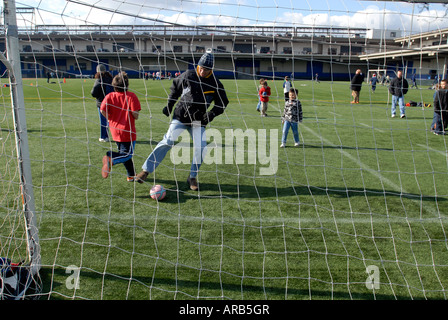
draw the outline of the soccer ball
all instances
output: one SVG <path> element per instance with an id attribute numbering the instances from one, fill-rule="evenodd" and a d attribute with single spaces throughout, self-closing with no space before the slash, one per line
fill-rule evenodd
<path id="1" fill-rule="evenodd" d="M 150 197 L 155 200 L 162 200 L 165 198 L 166 194 L 166 189 L 164 189 L 164 187 L 160 185 L 156 185 L 152 187 L 150 191 Z"/>

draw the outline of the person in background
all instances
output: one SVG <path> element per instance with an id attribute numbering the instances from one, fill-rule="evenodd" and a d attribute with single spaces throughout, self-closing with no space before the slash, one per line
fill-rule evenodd
<path id="1" fill-rule="evenodd" d="M 292 86 L 292 84 L 289 77 L 287 76 L 286 76 L 283 83 L 283 89 L 284 93 L 285 101 L 288 101 L 289 99 L 289 92 Z"/>
<path id="2" fill-rule="evenodd" d="M 264 81 L 262 86 L 259 92 L 260 102 L 261 100 L 261 116 L 266 118 L 267 114 L 266 112 L 268 107 L 269 98 L 271 94 L 271 90 L 269 86 L 268 85 L 267 81 Z"/>
<path id="3" fill-rule="evenodd" d="M 354 103 L 358 104 L 359 102 L 360 92 L 362 88 L 362 84 L 364 80 L 364 76 L 361 71 L 360 69 L 357 69 L 354 76 L 351 81 L 351 86 L 353 101 L 351 102 L 352 104 Z"/>
<path id="4" fill-rule="evenodd" d="M 446 130 L 448 126 L 448 80 L 444 79 L 440 83 L 439 88 L 434 95 L 434 111 L 433 120 L 431 126 L 431 132 L 437 135 L 446 135 Z"/>
<path id="5" fill-rule="evenodd" d="M 377 83 L 378 81 L 378 79 L 376 75 L 377 74 L 373 74 L 373 75 L 370 81 L 372 92 L 375 92 Z"/>
<path id="6" fill-rule="evenodd" d="M 404 96 L 408 91 L 409 86 L 407 80 L 403 78 L 402 72 L 401 70 L 397 72 L 397 77 L 390 82 L 389 91 L 392 96 L 391 116 L 392 118 L 396 116 L 396 107 L 397 103 L 399 104 L 400 118 L 405 118 L 405 109 Z"/>
<path id="7" fill-rule="evenodd" d="M 106 118 L 102 114 L 100 110 L 101 104 L 107 94 L 113 92 L 113 88 L 112 83 L 113 78 L 110 72 L 108 72 L 103 64 L 99 64 L 96 69 L 95 80 L 94 86 L 91 91 L 91 95 L 96 99 L 96 103 L 98 110 L 101 128 L 100 133 L 99 142 L 109 142 L 108 126 L 108 122 Z"/>
<path id="8" fill-rule="evenodd" d="M 282 138 L 280 147 L 283 148 L 285 147 L 289 130 L 291 128 L 294 138 L 295 146 L 299 146 L 300 142 L 299 138 L 298 125 L 299 122 L 302 123 L 302 107 L 301 102 L 297 98 L 298 90 L 292 87 L 289 92 L 289 97 L 287 102 L 286 100 L 282 119 L 283 126 L 282 133 Z"/>

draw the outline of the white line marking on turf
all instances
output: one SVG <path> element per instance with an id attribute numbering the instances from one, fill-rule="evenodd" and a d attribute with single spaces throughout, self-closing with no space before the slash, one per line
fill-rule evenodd
<path id="1" fill-rule="evenodd" d="M 399 193 L 404 194 L 410 194 L 406 190 L 389 179 L 385 177 L 376 170 L 373 169 L 361 162 L 361 161 L 342 149 L 336 148 L 343 155 L 347 158 L 358 164 L 362 169 L 372 174 L 382 181 L 386 185 L 392 188 Z M 338 147 L 330 141 L 319 135 L 314 131 L 306 126 L 302 124 L 301 127 L 305 129 L 309 132 L 315 136 L 320 138 L 325 143 L 333 147 Z M 424 206 L 427 211 L 428 211 L 435 216 L 441 217 L 442 215 L 440 212 L 438 213 L 432 208 L 425 207 L 421 201 L 413 200 L 412 201 L 416 202 L 422 210 Z"/>
<path id="2" fill-rule="evenodd" d="M 432 148 L 426 145 L 420 144 L 416 144 L 419 146 L 430 151 L 440 154 L 444 156 L 447 156 L 447 152 L 445 152 L 438 150 Z"/>
<path id="3" fill-rule="evenodd" d="M 374 214 L 363 217 L 350 217 L 345 218 L 336 216 L 330 217 L 300 217 L 300 221 L 298 217 L 261 217 L 253 217 L 235 218 L 222 216 L 218 217 L 208 217 L 184 215 L 178 215 L 176 212 L 168 215 L 147 216 L 143 219 L 150 220 L 173 221 L 192 221 L 203 222 L 203 221 L 220 223 L 238 225 L 244 225 L 248 227 L 266 227 L 281 226 L 287 222 L 289 227 L 294 227 L 294 224 L 301 223 L 306 223 L 315 224 L 316 229 L 320 228 L 320 223 L 339 224 L 344 224 L 363 223 L 372 224 L 383 223 L 387 224 L 392 223 L 402 223 L 406 224 L 415 222 L 429 224 L 440 224 L 442 219 L 446 219 L 446 217 L 421 219 L 419 218 L 411 218 L 404 216 L 400 217 L 396 216 L 376 215 Z M 306 228 L 312 228 L 310 226 Z"/>
<path id="4" fill-rule="evenodd" d="M 338 114 L 334 112 L 329 111 L 331 112 L 328 113 L 334 114 L 333 115 L 341 117 L 343 115 Z"/>
<path id="5" fill-rule="evenodd" d="M 360 125 L 361 125 L 368 128 L 372 128 L 372 126 L 366 125 L 368 124 L 360 123 Z M 381 133 L 384 133 L 384 131 L 380 129 L 376 128 L 373 128 L 375 130 Z"/>

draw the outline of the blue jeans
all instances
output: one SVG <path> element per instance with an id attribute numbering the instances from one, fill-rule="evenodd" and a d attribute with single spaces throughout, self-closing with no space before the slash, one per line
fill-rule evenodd
<path id="1" fill-rule="evenodd" d="M 400 111 L 400 115 L 405 115 L 405 111 L 404 96 L 398 96 L 392 95 L 392 99 L 391 114 L 394 115 L 396 114 L 396 105 L 398 101 Z"/>
<path id="2" fill-rule="evenodd" d="M 152 173 L 164 159 L 168 151 L 174 146 L 175 142 L 183 131 L 187 130 L 192 138 L 194 146 L 200 146 L 200 155 L 193 157 L 190 172 L 190 177 L 195 178 L 197 175 L 203 159 L 202 157 L 207 143 L 204 136 L 205 128 L 201 126 L 193 126 L 184 124 L 178 120 L 174 119 L 171 122 L 168 130 L 161 141 L 157 145 L 153 151 L 148 157 L 142 166 L 142 169 L 147 172 Z M 198 131 L 193 132 L 195 128 Z"/>
<path id="3" fill-rule="evenodd" d="M 106 118 L 102 115 L 100 110 L 98 107 L 100 122 L 101 127 L 100 138 L 103 139 L 107 139 L 108 137 L 108 122 Z"/>
<path id="4" fill-rule="evenodd" d="M 299 141 L 298 124 L 299 123 L 295 122 L 284 121 L 282 132 L 282 143 L 285 144 L 286 142 L 289 130 L 291 127 L 293 134 L 295 143 L 299 143 Z"/>
<path id="5" fill-rule="evenodd" d="M 439 134 L 444 134 L 445 131 L 448 126 L 447 121 L 447 114 L 444 112 L 438 113 L 434 112 L 433 119 L 431 126 L 431 131 L 436 133 Z"/>

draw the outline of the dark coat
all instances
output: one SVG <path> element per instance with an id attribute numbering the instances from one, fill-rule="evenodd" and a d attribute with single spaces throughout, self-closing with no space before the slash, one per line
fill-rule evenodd
<path id="1" fill-rule="evenodd" d="M 444 89 L 439 89 L 441 90 L 436 91 L 434 97 L 434 112 L 440 113 L 443 112 L 445 113 L 448 112 L 448 90 Z"/>
<path id="2" fill-rule="evenodd" d="M 362 74 L 355 74 L 351 81 L 351 90 L 356 91 L 361 91 L 363 80 L 364 82 L 364 75 Z"/>
<path id="3" fill-rule="evenodd" d="M 400 97 L 405 95 L 408 91 L 409 86 L 407 80 L 402 77 L 403 78 L 399 78 L 397 77 L 392 80 L 389 87 L 389 91 L 392 95 Z"/>
<path id="4" fill-rule="evenodd" d="M 91 91 L 91 95 L 95 98 L 96 98 L 97 106 L 99 109 L 101 107 L 101 103 L 106 95 L 109 93 L 114 91 L 112 85 L 111 85 L 113 77 L 107 72 L 99 78 L 97 78 Z"/>
<path id="5" fill-rule="evenodd" d="M 229 102 L 224 88 L 221 82 L 215 76 L 213 72 L 206 78 L 199 77 L 195 69 L 191 69 L 183 73 L 178 77 L 174 79 L 171 87 L 167 107 L 170 114 L 178 98 L 179 100 L 174 110 L 174 118 L 186 124 L 191 124 L 196 121 L 200 122 L 204 125 L 211 121 L 214 117 L 223 113 Z M 214 102 L 213 108 L 208 111 L 209 105 Z"/>

